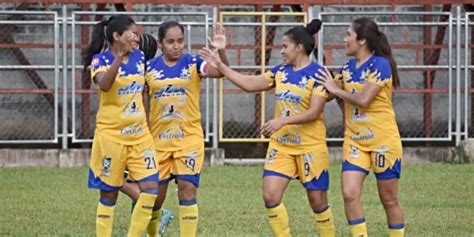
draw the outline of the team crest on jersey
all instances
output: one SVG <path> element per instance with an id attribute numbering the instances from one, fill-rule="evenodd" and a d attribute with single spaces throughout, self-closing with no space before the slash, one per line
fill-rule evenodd
<path id="1" fill-rule="evenodd" d="M 134 123 L 124 128 L 122 128 L 120 133 L 123 135 L 133 135 L 140 134 L 144 132 L 144 129 L 140 123 Z"/>
<path id="2" fill-rule="evenodd" d="M 363 128 L 358 130 L 355 135 L 351 136 L 351 139 L 355 141 L 358 141 L 371 140 L 375 138 L 375 136 L 373 132 L 370 128 Z"/>
<path id="3" fill-rule="evenodd" d="M 313 162 L 314 160 L 314 159 L 312 155 L 308 153 L 309 154 L 304 154 L 303 156 L 303 160 L 306 162 Z"/>
<path id="4" fill-rule="evenodd" d="M 281 136 L 277 137 L 276 141 L 282 144 L 301 144 L 301 138 L 299 134 L 300 133 L 294 132 L 290 132 L 286 134 Z"/>
<path id="5" fill-rule="evenodd" d="M 148 149 L 143 152 L 143 157 L 154 157 L 155 155 L 155 149 Z"/>
<path id="6" fill-rule="evenodd" d="M 385 153 L 389 151 L 389 148 L 386 146 L 381 146 L 377 148 L 374 150 L 378 153 Z"/>
<path id="7" fill-rule="evenodd" d="M 124 109 L 123 113 L 127 116 L 136 116 L 142 113 L 140 111 L 139 109 L 136 101 L 134 100 L 132 100 Z"/>
<path id="8" fill-rule="evenodd" d="M 268 164 L 269 164 L 273 163 L 275 159 L 277 154 L 277 150 L 275 149 L 271 149 L 268 154 L 268 156 L 266 162 Z"/>
<path id="9" fill-rule="evenodd" d="M 171 120 L 175 119 L 184 120 L 184 114 L 180 111 L 178 110 L 174 104 L 167 104 L 162 108 L 159 119 L 162 120 Z"/>
<path id="10" fill-rule="evenodd" d="M 297 104 L 301 103 L 302 97 L 302 96 L 292 92 L 289 90 L 285 90 L 281 92 L 275 94 L 276 99 L 282 101 L 293 103 L 297 103 Z"/>
<path id="11" fill-rule="evenodd" d="M 350 158 L 353 159 L 358 159 L 360 157 L 360 153 L 359 149 L 355 146 L 354 145 L 350 145 Z"/>
<path id="12" fill-rule="evenodd" d="M 303 76 L 297 86 L 299 88 L 305 89 L 307 87 L 308 83 L 308 78 L 305 76 Z"/>
<path id="13" fill-rule="evenodd" d="M 112 158 L 107 156 L 106 155 L 103 159 L 102 163 L 103 167 L 103 170 L 101 176 L 105 176 L 106 177 L 110 176 L 111 168 L 111 162 Z"/>
<path id="14" fill-rule="evenodd" d="M 185 96 L 186 94 L 186 87 L 179 87 L 169 84 L 169 85 L 154 92 L 154 98 L 170 97 L 179 96 Z"/>
<path id="15" fill-rule="evenodd" d="M 124 87 L 119 88 L 118 91 L 118 95 L 128 95 L 132 94 L 141 93 L 142 92 L 144 88 L 144 84 L 143 83 L 139 83 L 135 81 L 132 82 L 132 83 Z"/>
<path id="16" fill-rule="evenodd" d="M 189 68 L 182 68 L 180 74 L 179 78 L 182 79 L 189 80 L 190 78 L 190 72 Z"/>
<path id="17" fill-rule="evenodd" d="M 184 129 L 180 126 L 173 126 L 167 129 L 163 132 L 159 134 L 159 139 L 167 140 L 174 139 L 182 139 L 185 137 L 184 133 Z"/>
<path id="18" fill-rule="evenodd" d="M 356 122 L 365 121 L 368 119 L 368 115 L 361 110 L 358 106 L 353 106 L 352 109 L 352 113 L 351 120 Z"/>

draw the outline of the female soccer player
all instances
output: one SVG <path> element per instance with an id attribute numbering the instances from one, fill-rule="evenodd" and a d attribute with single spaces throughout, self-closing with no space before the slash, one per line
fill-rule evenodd
<path id="1" fill-rule="evenodd" d="M 208 49 L 203 49 L 199 54 L 211 65 L 218 68 L 221 73 L 243 90 L 249 92 L 264 91 L 275 88 L 275 107 L 274 118 L 262 126 L 262 133 L 270 138 L 263 175 L 263 196 L 270 224 L 275 236 L 290 236 L 290 231 L 286 209 L 281 201 L 285 190 L 290 180 L 297 177 L 306 189 L 310 205 L 315 214 L 316 227 L 321 237 L 334 236 L 334 224 L 332 212 L 328 204 L 327 193 L 329 182 L 329 157 L 326 144 L 326 131 L 323 119 L 323 109 L 328 95 L 324 87 L 315 81 L 315 75 L 322 66 L 312 62 L 309 56 L 314 48 L 315 41 L 313 35 L 317 33 L 321 25 L 321 21 L 313 20 L 307 27 L 298 26 L 291 29 L 284 34 L 281 52 L 284 63 L 276 66 L 265 74 L 256 76 L 243 75 L 231 69 L 223 63 L 216 52 Z"/>
<path id="2" fill-rule="evenodd" d="M 148 234 L 155 235 L 151 231 L 156 229 L 159 224 L 160 216 L 160 209 L 165 199 L 169 181 L 175 179 L 178 186 L 179 210 L 179 220 L 180 236 L 190 237 L 196 235 L 198 219 L 197 194 L 200 178 L 200 174 L 204 159 L 204 141 L 199 103 L 201 87 L 201 79 L 205 77 L 222 77 L 221 73 L 216 68 L 210 67 L 199 57 L 184 53 L 184 27 L 177 22 L 169 21 L 161 24 L 158 30 L 158 44 L 163 54 L 147 62 L 146 83 L 149 88 L 150 104 L 149 122 L 152 134 L 155 140 L 157 157 L 159 162 L 159 170 L 160 180 L 158 201 L 153 213 L 153 220 L 150 224 Z M 224 52 L 226 40 L 222 29 L 218 24 L 214 29 L 214 37 L 211 44 L 226 61 Z"/>
<path id="3" fill-rule="evenodd" d="M 334 80 L 327 70 L 322 70 L 319 75 L 318 82 L 324 85 L 329 92 L 345 101 L 345 122 L 346 126 L 344 138 L 343 153 L 344 160 L 342 168 L 342 190 L 346 216 L 351 227 L 353 236 L 367 236 L 367 229 L 360 199 L 364 179 L 371 169 L 375 172 L 380 199 L 386 212 L 390 237 L 404 236 L 404 216 L 398 200 L 398 190 L 401 167 L 402 151 L 402 146 L 392 103 L 392 88 L 400 83 L 396 67 L 387 38 L 384 33 L 379 31 L 377 24 L 368 18 L 360 18 L 353 21 L 347 32 L 345 39 L 345 45 L 346 55 L 355 57 L 347 62 L 336 76 Z"/>
<path id="4" fill-rule="evenodd" d="M 97 210 L 96 225 L 96 236 L 111 236 L 115 203 L 120 189 L 123 183 L 123 175 L 126 166 L 129 172 L 129 177 L 137 181 L 141 192 L 132 215 L 128 236 L 141 236 L 151 218 L 152 211 L 158 192 L 158 167 L 155 158 L 154 142 L 147 125 L 142 96 L 145 80 L 144 74 L 145 63 L 144 54 L 136 48 L 138 38 L 136 34 L 137 28 L 134 22 L 130 17 L 123 15 L 118 15 L 98 23 L 94 28 L 91 41 L 82 59 L 86 69 L 90 65 L 92 81 L 99 87 L 99 107 L 97 117 L 97 124 L 92 147 L 88 187 L 100 190 L 100 198 Z"/>

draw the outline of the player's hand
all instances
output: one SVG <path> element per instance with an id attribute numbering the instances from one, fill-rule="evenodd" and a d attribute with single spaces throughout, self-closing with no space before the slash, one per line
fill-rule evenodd
<path id="1" fill-rule="evenodd" d="M 327 68 L 323 69 L 325 70 L 319 69 L 315 76 L 317 77 L 316 81 L 324 86 L 329 93 L 333 93 L 341 88 L 341 84 L 336 82 Z"/>
<path id="2" fill-rule="evenodd" d="M 266 137 L 270 137 L 272 134 L 276 132 L 284 126 L 284 123 L 282 119 L 272 119 L 264 124 L 261 129 L 262 134 Z"/>
<path id="3" fill-rule="evenodd" d="M 118 50 L 119 56 L 124 56 L 138 48 L 139 44 L 138 45 L 139 40 L 137 35 L 134 33 L 129 31 L 125 31 L 122 35 L 119 40 L 119 52 Z"/>
<path id="4" fill-rule="evenodd" d="M 219 23 L 217 23 L 213 28 L 213 36 L 212 40 L 208 38 L 209 43 L 211 47 L 218 50 L 222 50 L 225 49 L 226 45 L 226 39 L 224 27 Z"/>
<path id="5" fill-rule="evenodd" d="M 218 50 L 212 50 L 208 48 L 203 48 L 203 49 L 199 51 L 199 54 L 203 60 L 205 60 L 210 66 L 216 68 L 220 68 L 218 67 L 222 62 L 222 61 L 217 51 Z"/>

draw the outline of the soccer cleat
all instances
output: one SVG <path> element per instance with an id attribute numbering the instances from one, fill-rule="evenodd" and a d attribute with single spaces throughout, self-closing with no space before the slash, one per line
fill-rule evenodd
<path id="1" fill-rule="evenodd" d="M 162 209 L 160 224 L 158 234 L 160 235 L 158 236 L 163 236 L 167 227 L 171 222 L 174 217 L 173 213 L 169 210 L 165 209 Z"/>

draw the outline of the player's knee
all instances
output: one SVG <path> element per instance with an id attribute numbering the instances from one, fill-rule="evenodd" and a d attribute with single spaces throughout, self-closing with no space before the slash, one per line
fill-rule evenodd
<path id="1" fill-rule="evenodd" d="M 180 197 L 180 200 L 191 200 L 196 199 L 197 194 L 196 196 L 197 191 L 195 186 L 193 184 L 189 183 L 185 183 L 178 185 L 178 193 Z"/>
<path id="2" fill-rule="evenodd" d="M 345 203 L 349 203 L 359 201 L 360 197 L 360 191 L 356 189 L 352 188 L 343 188 L 342 192 L 343 196 L 343 199 Z"/>
<path id="3" fill-rule="evenodd" d="M 274 194 L 270 192 L 264 192 L 263 195 L 263 199 L 266 207 L 272 207 L 276 206 L 281 202 L 281 198 Z"/>
<path id="4" fill-rule="evenodd" d="M 382 197 L 381 200 L 382 204 L 384 207 L 384 209 L 390 209 L 397 208 L 399 207 L 399 203 L 397 198 L 395 197 L 389 196 L 391 197 Z"/>

